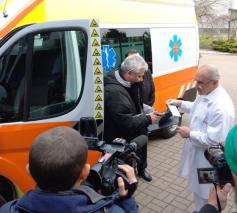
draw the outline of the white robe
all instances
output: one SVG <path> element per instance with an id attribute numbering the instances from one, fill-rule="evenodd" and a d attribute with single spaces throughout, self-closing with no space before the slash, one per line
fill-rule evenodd
<path id="1" fill-rule="evenodd" d="M 208 197 L 211 184 L 198 184 L 197 168 L 211 167 L 211 166 L 204 156 L 204 151 L 212 145 L 216 145 L 220 143 L 224 144 L 227 134 L 230 129 L 234 124 L 235 110 L 232 102 L 229 96 L 225 90 L 219 85 L 216 89 L 206 96 L 198 96 L 194 102 L 183 101 L 179 109 L 183 112 L 190 113 L 190 121 L 189 126 L 191 130 L 189 138 L 185 139 L 183 147 L 180 165 L 180 170 L 179 172 L 180 176 L 187 177 L 188 179 L 188 190 L 197 193 L 201 198 L 207 199 Z"/>

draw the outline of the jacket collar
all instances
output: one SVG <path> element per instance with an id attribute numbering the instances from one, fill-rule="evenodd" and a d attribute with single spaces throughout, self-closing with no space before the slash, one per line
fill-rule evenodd
<path id="1" fill-rule="evenodd" d="M 206 96 L 202 96 L 204 100 L 208 101 L 212 101 L 215 100 L 218 95 L 220 90 L 221 90 L 222 87 L 220 85 L 212 91 L 207 95 Z"/>
<path id="2" fill-rule="evenodd" d="M 131 88 L 131 82 L 129 82 L 123 79 L 120 75 L 118 70 L 116 70 L 115 73 L 115 77 L 117 81 L 125 87 L 127 88 Z"/>

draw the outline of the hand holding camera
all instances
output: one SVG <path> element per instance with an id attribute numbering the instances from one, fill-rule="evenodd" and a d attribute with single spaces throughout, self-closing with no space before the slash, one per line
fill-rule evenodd
<path id="1" fill-rule="evenodd" d="M 227 183 L 232 183 L 233 181 L 232 174 L 230 169 L 226 161 L 224 151 L 224 147 L 220 144 L 221 145 L 212 146 L 207 149 L 204 153 L 205 157 L 213 167 L 211 168 L 199 168 L 197 169 L 199 182 L 200 184 L 209 183 L 217 184 L 221 186 L 223 186 Z"/>
<path id="2" fill-rule="evenodd" d="M 204 153 L 204 154 L 206 158 L 213 167 L 211 168 L 198 168 L 197 170 L 198 174 L 199 184 L 207 184 L 212 183 L 215 185 L 211 188 L 209 196 L 208 203 L 214 206 L 221 212 L 221 209 L 224 209 L 226 205 L 227 200 L 227 196 L 231 188 L 231 184 L 233 181 L 232 175 L 229 167 L 226 161 L 224 153 L 224 148 L 220 143 L 220 145 L 209 147 Z"/>
<path id="3" fill-rule="evenodd" d="M 131 196 L 135 191 L 137 187 L 137 181 L 134 170 L 137 166 L 137 164 L 140 160 L 136 155 L 137 145 L 133 140 L 129 143 L 125 140 L 121 138 L 116 138 L 109 144 L 105 144 L 99 149 L 105 154 L 101 158 L 91 169 L 89 176 L 87 177 L 87 181 L 95 191 L 100 191 L 104 195 L 111 195 L 114 191 L 119 190 L 121 196 Z M 136 140 L 143 140 L 143 136 L 139 136 Z"/>
<path id="4" fill-rule="evenodd" d="M 226 183 L 222 189 L 218 184 L 217 187 L 213 186 L 210 190 L 208 201 L 208 203 L 216 207 L 216 209 L 220 208 L 218 206 L 217 195 L 218 197 L 221 209 L 223 210 L 226 207 L 228 194 L 230 192 L 231 188 L 231 184 L 229 183 L 227 183 L 227 185 Z"/>
<path id="5" fill-rule="evenodd" d="M 122 170 L 125 173 L 128 180 L 130 186 L 132 185 L 136 186 L 132 189 L 130 187 L 130 190 L 133 190 L 129 192 L 125 187 L 124 179 L 122 177 L 118 177 L 117 182 L 118 180 L 118 184 L 119 192 L 120 196 L 123 197 L 128 196 L 128 192 L 131 196 L 133 194 L 136 189 L 138 181 L 137 180 L 134 170 L 134 168 L 126 164 L 123 165 L 118 165 L 118 169 Z"/>

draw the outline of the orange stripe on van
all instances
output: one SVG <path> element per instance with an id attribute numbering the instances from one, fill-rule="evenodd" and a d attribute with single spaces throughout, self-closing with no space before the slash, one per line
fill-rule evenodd
<path id="1" fill-rule="evenodd" d="M 154 78 L 154 82 L 155 86 L 156 94 L 154 107 L 159 111 L 165 111 L 166 107 L 165 103 L 167 99 L 172 98 L 177 98 L 181 88 L 183 84 L 184 86 L 185 84 L 184 89 L 182 96 L 185 92 L 188 84 L 190 82 L 192 86 L 194 76 L 197 70 L 197 66 L 196 66 L 194 67 L 193 67 L 182 70 L 164 75 L 160 76 Z"/>
<path id="2" fill-rule="evenodd" d="M 33 180 L 27 173 L 25 168 L 28 162 L 29 149 L 34 139 L 41 133 L 51 128 L 58 126 L 65 126 L 72 127 L 72 122 L 53 122 L 51 123 L 41 123 L 27 124 L 5 125 L 1 125 L 0 128 L 0 175 L 7 177 L 11 180 L 24 192 L 29 189 L 34 187 L 35 184 Z M 88 158 L 88 163 L 93 165 L 101 155 L 101 153 L 97 151 L 89 151 Z"/>
<path id="3" fill-rule="evenodd" d="M 9 19 L 9 23 L 4 27 L 0 31 L 0 38 L 2 38 L 4 36 L 14 28 L 18 23 L 20 21 L 31 11 L 36 7 L 42 2 L 45 0 L 36 0 L 30 4 L 21 11 L 14 17 L 10 20 Z"/>

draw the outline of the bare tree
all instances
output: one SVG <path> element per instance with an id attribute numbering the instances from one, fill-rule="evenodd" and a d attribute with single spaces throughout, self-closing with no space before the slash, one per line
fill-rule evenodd
<path id="1" fill-rule="evenodd" d="M 220 12 L 221 8 L 226 8 L 227 6 L 227 1 L 225 0 L 194 0 L 196 13 L 199 23 L 201 24 L 203 23 L 208 24 L 213 27 L 213 22 L 214 24 L 217 17 L 218 17 Z"/>

